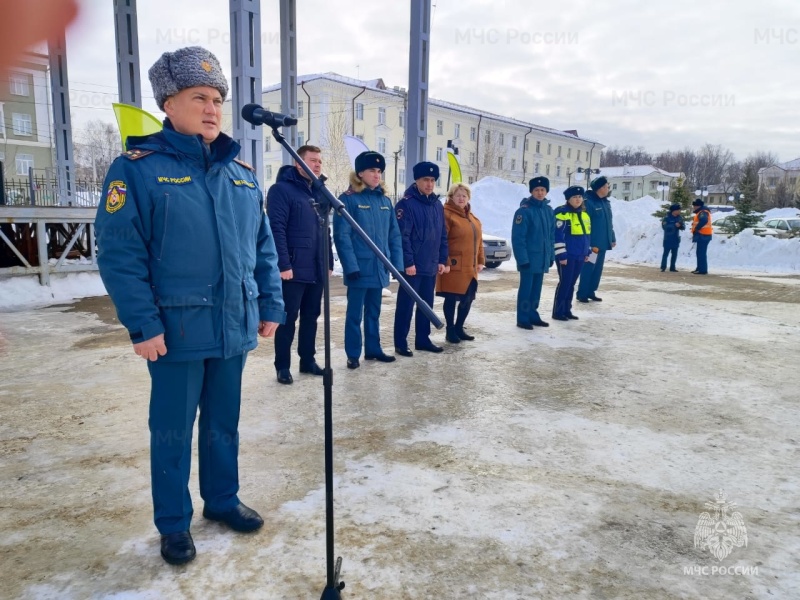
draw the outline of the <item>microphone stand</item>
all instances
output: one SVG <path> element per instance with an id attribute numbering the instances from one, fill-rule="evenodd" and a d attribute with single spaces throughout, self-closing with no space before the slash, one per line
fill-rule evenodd
<path id="1" fill-rule="evenodd" d="M 330 250 L 328 241 L 330 237 L 329 214 L 331 207 L 344 218 L 406 291 L 414 300 L 417 306 L 438 330 L 444 325 L 431 308 L 418 294 L 345 209 L 344 204 L 331 193 L 290 145 L 275 126 L 272 130 L 273 136 L 301 167 L 312 182 L 313 197 L 311 201 L 318 216 L 323 248 L 323 303 L 324 325 L 324 346 L 325 362 L 323 379 L 324 393 L 324 422 L 325 438 L 324 443 L 326 494 L 326 535 L 327 579 L 326 586 L 322 593 L 321 600 L 341 600 L 340 591 L 345 587 L 345 583 L 339 579 L 341 573 L 342 557 L 334 559 L 333 451 L 333 424 L 332 411 L 333 371 L 331 365 L 330 298 L 329 274 Z M 323 196 L 328 203 L 319 203 Z"/>

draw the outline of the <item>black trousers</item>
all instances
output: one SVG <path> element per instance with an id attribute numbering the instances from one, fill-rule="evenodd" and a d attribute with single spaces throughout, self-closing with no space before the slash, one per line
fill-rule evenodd
<path id="1" fill-rule="evenodd" d="M 275 336 L 275 366 L 276 370 L 291 368 L 291 348 L 294 338 L 298 314 L 300 319 L 297 351 L 300 358 L 301 366 L 313 362 L 316 351 L 315 345 L 318 319 L 321 313 L 321 301 L 324 287 L 322 283 L 302 283 L 283 280 L 282 285 L 286 316 L 286 323 L 278 326 Z"/>

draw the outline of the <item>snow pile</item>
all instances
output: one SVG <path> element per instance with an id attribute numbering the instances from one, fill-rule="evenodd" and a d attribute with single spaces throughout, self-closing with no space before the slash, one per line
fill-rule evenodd
<path id="1" fill-rule="evenodd" d="M 736 236 L 715 235 L 709 247 L 709 263 L 712 271 L 742 270 L 755 272 L 788 273 L 800 273 L 800 238 L 782 239 L 755 236 L 750 229 Z M 636 200 L 627 202 L 611 198 L 617 247 L 607 255 L 607 260 L 622 263 L 661 264 L 663 233 L 659 220 L 652 216 L 662 205 L 662 201 L 648 195 Z M 526 185 L 514 183 L 488 176 L 472 186 L 472 203 L 475 214 L 481 219 L 485 232 L 510 240 L 513 215 L 522 199 L 530 195 Z M 687 230 L 683 233 L 678 262 L 679 267 L 694 267 L 694 250 L 687 222 Z M 551 188 L 548 197 L 553 208 L 563 205 L 565 185 Z M 783 208 L 767 211 L 765 218 L 797 216 L 799 210 Z M 514 269 L 514 263 L 510 260 L 504 267 Z M 736 212 L 726 212 L 726 216 Z"/>
<path id="2" fill-rule="evenodd" d="M 40 285 L 38 276 L 18 276 L 0 281 L 0 309 L 29 308 L 36 305 L 44 305 L 70 301 L 79 298 L 106 295 L 106 291 L 98 273 L 74 273 L 66 276 L 51 275 L 51 283 L 49 287 Z"/>

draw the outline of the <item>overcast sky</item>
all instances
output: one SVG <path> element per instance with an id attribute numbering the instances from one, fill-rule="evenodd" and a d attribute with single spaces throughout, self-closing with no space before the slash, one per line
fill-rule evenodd
<path id="1" fill-rule="evenodd" d="M 731 148 L 739 159 L 756 150 L 773 151 L 784 161 L 800 157 L 799 81 L 797 64 L 800 53 L 800 2 L 793 0 L 728 1 L 688 0 L 648 4 L 633 0 L 564 0 L 557 2 L 514 0 L 434 0 L 431 42 L 430 96 L 555 128 L 575 130 L 608 146 L 639 145 L 654 153 L 668 149 L 697 148 L 707 142 Z M 363 79 L 382 78 L 388 86 L 408 87 L 409 3 L 405 1 L 355 3 L 342 0 L 299 0 L 298 5 L 298 73 L 332 72 Z M 229 74 L 228 0 L 137 0 L 144 108 L 158 114 L 146 72 L 162 52 L 188 45 L 203 45 L 216 54 Z M 92 117 L 113 121 L 110 103 L 117 101 L 112 0 L 82 0 L 82 15 L 68 34 L 71 97 L 76 128 Z M 279 14 L 277 0 L 262 0 L 263 85 L 280 82 Z"/>

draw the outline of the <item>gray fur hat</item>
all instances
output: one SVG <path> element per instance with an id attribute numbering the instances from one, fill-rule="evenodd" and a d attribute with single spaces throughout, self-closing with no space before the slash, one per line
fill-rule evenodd
<path id="1" fill-rule="evenodd" d="M 180 48 L 174 52 L 165 52 L 151 67 L 148 74 L 158 107 L 163 111 L 165 100 L 184 89 L 197 86 L 205 86 L 216 88 L 224 101 L 228 92 L 228 85 L 217 58 L 210 52 L 204 48 L 197 46 Z"/>

